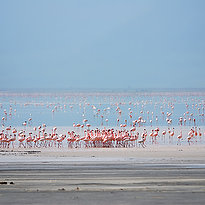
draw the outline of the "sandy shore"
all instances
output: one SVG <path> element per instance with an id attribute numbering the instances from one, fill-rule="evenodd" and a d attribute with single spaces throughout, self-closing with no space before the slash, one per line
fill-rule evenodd
<path id="1" fill-rule="evenodd" d="M 0 204 L 102 204 L 199 204 L 205 204 L 205 145 L 185 146 L 161 146 L 157 145 L 144 148 L 125 148 L 113 149 L 109 148 L 95 149 L 44 149 L 30 150 L 28 149 L 0 150 Z"/>
<path id="2" fill-rule="evenodd" d="M 162 159 L 175 160 L 185 159 L 192 160 L 205 160 L 205 145 L 191 145 L 193 146 L 185 145 L 181 146 L 171 145 L 172 146 L 166 145 L 152 145 L 145 148 L 138 147 L 132 148 L 79 148 L 69 149 L 65 147 L 60 149 L 56 148 L 30 148 L 0 149 L 0 162 L 7 161 L 18 160 L 23 156 L 22 160 L 25 161 L 34 159 L 38 159 L 38 160 L 46 158 L 50 161 L 55 159 L 59 161 L 59 160 L 68 161 L 77 160 L 78 162 L 82 157 L 85 161 L 102 159 L 103 160 L 115 159 L 124 160 L 128 160 L 131 158 L 134 160 L 144 160 L 148 159 L 157 160 L 164 160 Z"/>

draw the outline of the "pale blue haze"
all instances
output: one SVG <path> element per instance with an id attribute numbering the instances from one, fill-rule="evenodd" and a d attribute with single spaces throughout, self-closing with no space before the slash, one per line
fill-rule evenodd
<path id="1" fill-rule="evenodd" d="M 17 0 L 0 0 L 0 89 L 29 88 L 100 88 L 205 88 L 205 0 L 104 0 L 100 1 L 94 0 Z"/>

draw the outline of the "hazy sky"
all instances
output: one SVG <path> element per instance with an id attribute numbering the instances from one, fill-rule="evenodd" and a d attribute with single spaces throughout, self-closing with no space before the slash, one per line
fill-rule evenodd
<path id="1" fill-rule="evenodd" d="M 199 0 L 74 0 L 0 0 L 0 89 L 13 88 L 135 88 L 205 88 L 205 0 Z"/>

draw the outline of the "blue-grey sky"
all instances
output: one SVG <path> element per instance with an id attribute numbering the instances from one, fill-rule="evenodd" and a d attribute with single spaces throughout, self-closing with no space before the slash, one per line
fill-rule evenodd
<path id="1" fill-rule="evenodd" d="M 0 0 L 0 89 L 25 88 L 137 88 L 205 88 L 205 0 L 106 0 L 100 1 L 92 0 L 5 0 Z"/>

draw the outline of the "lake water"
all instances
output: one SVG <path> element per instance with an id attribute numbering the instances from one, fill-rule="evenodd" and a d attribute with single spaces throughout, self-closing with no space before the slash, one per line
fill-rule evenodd
<path id="1" fill-rule="evenodd" d="M 105 126 L 112 127 L 127 123 L 127 126 L 130 126 L 134 120 L 138 120 L 140 116 L 143 121 L 142 126 L 167 126 L 167 118 L 172 120 L 171 126 L 175 126 L 179 125 L 179 118 L 183 116 L 183 125 L 186 118 L 186 125 L 193 126 L 194 124 L 193 119 L 195 118 L 197 126 L 204 126 L 205 93 L 204 91 L 169 92 L 162 91 L 146 92 L 71 92 L 26 92 L 22 93 L 18 92 L 0 92 L 0 114 L 1 120 L 4 116 L 4 126 L 22 126 L 23 122 L 27 121 L 31 118 L 30 122 L 32 126 L 37 126 L 44 123 L 48 126 L 71 126 L 75 123 L 83 124 L 84 119 L 89 120 L 85 123 L 88 123 L 95 127 Z M 167 117 L 167 113 L 171 113 L 171 116 Z"/>

